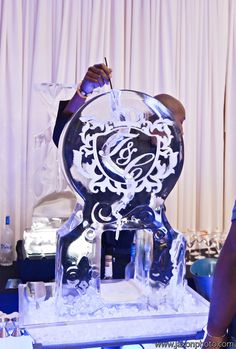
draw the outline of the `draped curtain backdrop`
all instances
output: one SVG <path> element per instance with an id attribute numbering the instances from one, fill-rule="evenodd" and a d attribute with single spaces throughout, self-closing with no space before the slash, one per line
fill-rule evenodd
<path id="1" fill-rule="evenodd" d="M 234 178 L 236 171 L 235 153 L 236 145 L 236 99 L 234 93 L 236 70 L 236 0 L 0 0 L 0 115 L 1 119 L 0 142 L 0 226 L 4 225 L 4 216 L 10 213 L 16 241 L 21 238 L 24 228 L 31 226 L 33 209 L 40 197 L 55 189 L 56 163 L 50 160 L 51 171 L 45 173 L 45 154 L 52 153 L 50 159 L 54 159 L 56 150 L 50 139 L 58 101 L 73 94 L 75 86 L 83 77 L 89 65 L 103 61 L 105 55 L 113 71 L 112 83 L 114 87 L 139 90 L 150 94 L 167 93 L 179 98 L 186 107 L 186 120 L 184 125 L 185 163 L 181 178 L 167 200 L 167 214 L 172 226 L 184 232 L 190 230 L 227 231 L 230 223 L 231 211 L 236 194 L 236 182 Z"/>

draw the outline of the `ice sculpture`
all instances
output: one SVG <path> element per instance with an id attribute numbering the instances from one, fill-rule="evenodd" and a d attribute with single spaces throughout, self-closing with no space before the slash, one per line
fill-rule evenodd
<path id="1" fill-rule="evenodd" d="M 136 231 L 136 243 L 135 280 L 151 292 L 169 285 L 183 285 L 185 270 L 184 256 L 185 252 L 185 241 L 182 234 L 174 230 L 170 225 L 165 214 L 164 201 L 178 180 L 183 166 L 184 154 L 182 135 L 170 110 L 154 98 L 144 93 L 130 90 L 111 91 L 95 97 L 83 105 L 73 117 L 64 131 L 60 143 L 60 151 L 63 170 L 68 182 L 76 193 L 84 200 L 83 211 L 74 212 L 67 224 L 58 233 L 56 261 L 56 290 L 58 307 L 68 302 L 74 297 L 82 299 L 80 311 L 91 313 L 103 305 L 100 300 L 100 278 L 101 236 L 105 230 L 115 230 L 118 236 L 125 229 Z"/>

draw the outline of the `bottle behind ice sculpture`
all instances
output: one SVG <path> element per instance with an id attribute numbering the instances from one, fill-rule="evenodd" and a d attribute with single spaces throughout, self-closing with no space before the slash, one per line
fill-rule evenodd
<path id="1" fill-rule="evenodd" d="M 14 233 L 10 226 L 10 216 L 6 216 L 5 221 L 5 226 L 2 232 L 1 238 L 0 249 L 0 265 L 5 266 L 9 266 L 13 264 L 13 260 L 14 258 L 13 254 L 14 250 L 13 251 L 14 243 Z"/>
<path id="2" fill-rule="evenodd" d="M 128 280 L 134 278 L 135 270 L 135 264 L 136 248 L 136 244 L 134 243 L 132 243 L 131 247 L 131 251 L 130 262 L 126 265 L 125 272 L 125 279 Z"/>
<path id="3" fill-rule="evenodd" d="M 104 279 L 112 279 L 113 277 L 113 270 L 112 259 L 112 255 L 105 255 L 105 270 Z"/>

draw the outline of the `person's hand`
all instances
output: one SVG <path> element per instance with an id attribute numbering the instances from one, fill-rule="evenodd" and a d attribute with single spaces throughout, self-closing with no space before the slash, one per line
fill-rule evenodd
<path id="1" fill-rule="evenodd" d="M 216 348 L 227 348 L 227 344 L 229 340 L 230 339 L 226 336 L 228 335 L 220 336 L 216 336 L 206 335 L 206 336 L 203 342 L 202 348 L 204 349 L 209 348 L 207 349 Z"/>
<path id="2" fill-rule="evenodd" d="M 88 68 L 87 72 L 84 77 L 79 88 L 80 92 L 84 93 L 86 95 L 92 93 L 94 89 L 98 87 L 102 87 L 104 84 L 108 84 L 111 77 L 112 69 L 111 69 L 104 64 L 100 63 L 102 64 L 96 64 Z"/>

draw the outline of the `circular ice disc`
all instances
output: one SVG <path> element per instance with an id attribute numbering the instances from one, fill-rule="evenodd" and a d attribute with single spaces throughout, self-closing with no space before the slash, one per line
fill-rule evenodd
<path id="1" fill-rule="evenodd" d="M 181 133 L 171 112 L 156 99 L 144 93 L 131 90 L 113 90 L 93 98 L 86 103 L 76 112 L 64 131 L 60 143 L 61 161 L 65 176 L 75 192 L 81 196 L 92 208 L 97 202 L 102 203 L 109 209 L 110 205 L 123 201 L 117 211 L 123 210 L 126 214 L 138 205 L 149 204 L 152 194 L 165 199 L 174 186 L 181 172 L 183 164 L 183 143 Z"/>

